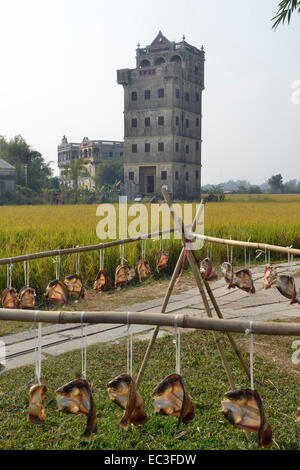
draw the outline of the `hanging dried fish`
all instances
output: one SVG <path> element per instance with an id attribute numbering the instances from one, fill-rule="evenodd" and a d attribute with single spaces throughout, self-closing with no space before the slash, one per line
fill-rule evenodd
<path id="1" fill-rule="evenodd" d="M 78 299 L 86 297 L 85 296 L 85 290 L 83 286 L 83 281 L 80 275 L 76 274 L 72 274 L 74 275 L 67 276 L 64 281 L 64 285 L 65 284 L 70 295 Z"/>
<path id="2" fill-rule="evenodd" d="M 82 414 L 87 416 L 87 423 L 86 428 L 82 437 L 88 439 L 93 433 L 97 433 L 97 428 L 96 409 L 91 391 L 88 382 L 83 379 L 78 379 L 68 383 L 55 391 L 57 401 L 58 409 L 63 412 L 70 413 L 77 415 L 81 415 Z"/>
<path id="3" fill-rule="evenodd" d="M 206 258 L 200 262 L 200 272 L 204 274 L 204 279 L 207 281 L 213 281 L 218 279 L 218 276 L 215 271 L 213 267 L 212 262 L 210 258 Z"/>
<path id="4" fill-rule="evenodd" d="M 126 284 L 135 278 L 135 271 L 134 267 L 125 262 L 117 267 L 116 269 L 115 276 L 115 288 L 121 287 L 121 286 Z"/>
<path id="5" fill-rule="evenodd" d="M 36 300 L 36 292 L 33 288 L 27 287 L 23 287 L 20 292 L 18 298 L 20 307 L 23 309 L 34 309 Z"/>
<path id="6" fill-rule="evenodd" d="M 234 274 L 234 277 L 232 282 L 232 286 L 234 287 L 238 287 L 238 288 L 247 292 L 253 294 L 255 293 L 255 289 L 253 280 L 252 275 L 250 270 L 246 268 L 245 268 L 241 270 L 240 270 Z"/>
<path id="7" fill-rule="evenodd" d="M 224 399 L 222 402 L 222 412 L 228 421 L 232 424 L 244 430 L 250 431 L 258 434 L 258 438 L 259 446 L 268 447 L 272 445 L 272 429 L 264 413 L 263 405 L 260 397 L 257 391 L 250 389 L 238 389 L 240 390 L 231 391 L 225 394 Z"/>
<path id="8" fill-rule="evenodd" d="M 297 411 L 297 416 L 296 423 L 299 423 L 300 425 L 300 406 Z"/>
<path id="9" fill-rule="evenodd" d="M 102 292 L 104 289 L 107 283 L 107 272 L 103 270 L 100 270 L 97 275 L 94 285 L 94 290 L 97 290 L 98 292 Z"/>
<path id="10" fill-rule="evenodd" d="M 110 399 L 118 406 L 125 410 L 125 412 L 119 424 L 126 430 L 130 424 L 135 425 L 140 425 L 146 423 L 148 419 L 143 407 L 143 399 L 136 389 L 136 385 L 130 375 L 126 374 L 123 374 L 110 381 L 107 386 Z"/>
<path id="11" fill-rule="evenodd" d="M 58 280 L 54 280 L 49 283 L 46 289 L 46 291 L 44 295 L 47 300 L 52 301 L 58 304 L 62 304 L 67 305 L 68 303 L 68 293 L 67 286 L 62 281 Z"/>
<path id="12" fill-rule="evenodd" d="M 224 277 L 226 282 L 228 285 L 228 289 L 234 287 L 232 284 L 234 274 L 232 265 L 228 262 L 224 262 L 221 266 L 221 271 Z"/>
<path id="13" fill-rule="evenodd" d="M 40 380 L 40 384 L 36 381 L 32 382 L 29 386 L 29 408 L 28 421 L 33 424 L 43 424 L 45 421 L 45 405 L 44 398 L 47 391 L 47 388 L 44 380 Z"/>
<path id="14" fill-rule="evenodd" d="M 138 262 L 137 266 L 137 270 L 139 277 L 140 282 L 143 282 L 147 280 L 151 275 L 150 267 L 149 263 L 146 259 L 142 259 Z"/>
<path id="15" fill-rule="evenodd" d="M 155 410 L 156 414 L 174 416 L 178 417 L 178 426 L 182 423 L 186 424 L 192 420 L 195 415 L 193 402 L 187 391 L 186 386 L 181 376 L 177 374 L 171 374 L 164 379 L 155 389 L 153 394 Z"/>
<path id="16" fill-rule="evenodd" d="M 278 280 L 278 275 L 275 267 L 270 265 L 271 264 L 267 264 L 264 269 L 264 289 L 268 289 L 275 285 L 275 287 Z"/>
<path id="17" fill-rule="evenodd" d="M 1 300 L 3 308 L 11 309 L 15 309 L 18 308 L 19 303 L 18 296 L 16 289 L 12 287 L 7 287 L 3 292 L 1 296 Z"/>
<path id="18" fill-rule="evenodd" d="M 163 250 L 161 250 L 157 253 L 156 258 L 156 268 L 157 272 L 159 272 L 163 269 L 166 268 L 168 262 L 169 254 Z"/>
<path id="19" fill-rule="evenodd" d="M 300 296 L 296 291 L 295 281 L 293 277 L 286 275 L 281 275 L 278 277 L 278 281 L 276 286 L 280 293 L 285 297 L 291 300 L 291 305 L 296 303 L 297 301 L 300 305 Z"/>

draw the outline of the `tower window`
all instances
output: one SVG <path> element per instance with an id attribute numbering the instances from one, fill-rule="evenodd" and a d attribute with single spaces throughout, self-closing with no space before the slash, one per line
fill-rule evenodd
<path id="1" fill-rule="evenodd" d="M 186 153 L 189 154 L 189 146 L 187 143 L 186 148 Z"/>
<path id="2" fill-rule="evenodd" d="M 199 172 L 200 171 L 196 170 L 196 179 L 199 179 Z"/>
<path id="3" fill-rule="evenodd" d="M 189 128 L 189 121 L 190 120 L 186 119 L 186 128 Z"/>
<path id="4" fill-rule="evenodd" d="M 178 180 L 179 179 L 179 175 L 177 170 L 175 173 L 175 179 Z"/>
<path id="5" fill-rule="evenodd" d="M 176 126 L 179 126 L 179 118 L 180 117 L 176 116 Z"/>
<path id="6" fill-rule="evenodd" d="M 150 152 L 150 143 L 146 143 L 145 146 L 145 152 Z"/>
<path id="7" fill-rule="evenodd" d="M 145 118 L 145 127 L 150 127 L 150 117 L 146 117 L 148 118 Z"/>
<path id="8" fill-rule="evenodd" d="M 198 140 L 196 143 L 196 151 L 199 151 L 199 146 L 200 148 Z"/>
<path id="9" fill-rule="evenodd" d="M 198 75 L 199 71 L 199 70 L 198 66 L 195 66 L 195 74 Z"/>
<path id="10" fill-rule="evenodd" d="M 200 95 L 197 91 L 196 96 L 196 101 L 199 102 L 200 100 Z"/>
<path id="11" fill-rule="evenodd" d="M 175 151 L 178 152 L 179 152 L 179 143 L 176 143 L 175 146 Z"/>
<path id="12" fill-rule="evenodd" d="M 137 144 L 132 144 L 132 153 L 137 153 Z"/>
<path id="13" fill-rule="evenodd" d="M 158 151 L 160 152 L 164 152 L 164 143 L 160 142 L 159 144 L 158 142 Z"/>
<path id="14" fill-rule="evenodd" d="M 149 100 L 151 96 L 151 91 L 149 90 L 145 90 L 145 94 L 144 97 L 145 95 L 145 100 Z"/>
<path id="15" fill-rule="evenodd" d="M 134 181 L 134 172 L 129 172 L 129 179 L 130 181 Z"/>
<path id="16" fill-rule="evenodd" d="M 196 127 L 199 127 L 199 122 L 200 122 L 198 117 L 196 120 Z"/>
<path id="17" fill-rule="evenodd" d="M 136 93 L 135 91 L 131 93 L 131 100 L 133 101 L 137 101 L 137 91 Z"/>
<path id="18" fill-rule="evenodd" d="M 188 103 L 190 100 L 190 94 L 187 92 L 185 95 L 185 99 Z"/>
<path id="19" fill-rule="evenodd" d="M 167 180 L 167 171 L 162 171 L 161 174 L 161 180 Z"/>
<path id="20" fill-rule="evenodd" d="M 164 116 L 159 116 L 158 119 L 158 125 L 163 126 L 164 124 Z"/>
<path id="21" fill-rule="evenodd" d="M 109 157 L 113 157 L 113 152 L 109 152 Z"/>
<path id="22" fill-rule="evenodd" d="M 179 99 L 180 97 L 180 90 L 178 89 L 176 89 L 176 98 Z"/>
<path id="23" fill-rule="evenodd" d="M 185 177 L 186 181 L 189 181 L 189 174 L 190 173 L 186 172 Z"/>
<path id="24" fill-rule="evenodd" d="M 131 124 L 132 129 L 133 128 L 137 128 L 137 119 L 135 118 L 133 120 L 132 118 Z"/>
<path id="25" fill-rule="evenodd" d="M 160 98 L 164 98 L 164 88 L 160 88 L 159 90 L 158 88 L 158 97 Z"/>

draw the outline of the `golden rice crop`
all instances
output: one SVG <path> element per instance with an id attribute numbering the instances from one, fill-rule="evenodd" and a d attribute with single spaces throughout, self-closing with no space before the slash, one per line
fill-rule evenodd
<path id="1" fill-rule="evenodd" d="M 34 206 L 0 207 L 0 258 L 48 250 L 87 245 L 102 242 L 96 236 L 96 226 L 100 219 L 96 215 L 97 205 L 79 205 L 75 206 Z M 300 247 L 300 224 L 299 219 L 300 195 L 254 195 L 252 196 L 231 196 L 223 203 L 208 203 L 205 208 L 205 233 L 216 237 L 247 240 L 278 245 Z M 30 262 L 30 284 L 42 293 L 49 281 L 55 278 L 55 259 L 42 259 Z M 99 266 L 99 254 L 95 252 L 81 254 L 81 273 L 87 285 L 91 286 Z M 227 257 L 226 246 L 206 244 L 199 255 L 204 257 L 207 253 L 211 254 L 215 263 L 223 262 Z M 119 259 L 119 248 L 106 249 L 105 267 L 112 281 L 114 277 L 114 271 Z M 179 240 L 166 241 L 166 247 L 170 254 L 169 264 L 166 273 L 172 273 L 181 245 Z M 125 245 L 125 258 L 134 265 L 141 254 L 141 242 Z M 75 255 L 62 256 L 61 277 L 75 272 Z M 23 264 L 21 263 L 13 267 L 13 284 L 18 290 L 24 283 Z M 153 273 L 155 270 L 155 255 L 159 248 L 159 242 L 147 241 L 147 254 Z M 0 291 L 6 286 L 6 266 L 0 266 Z M 244 249 L 234 248 L 234 260 L 241 263 L 244 258 Z M 279 255 L 274 253 L 274 259 L 279 259 Z M 253 259 L 256 253 L 252 253 Z"/>

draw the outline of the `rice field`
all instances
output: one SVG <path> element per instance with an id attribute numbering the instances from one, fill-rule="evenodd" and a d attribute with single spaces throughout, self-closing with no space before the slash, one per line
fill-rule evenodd
<path id="1" fill-rule="evenodd" d="M 100 243 L 96 233 L 96 227 L 100 219 L 96 214 L 97 205 L 76 205 L 72 206 L 0 206 L 0 258 L 42 251 Z M 227 197 L 227 201 L 220 203 L 208 203 L 205 208 L 205 233 L 216 237 L 246 240 L 289 246 L 300 247 L 300 224 L 299 219 L 300 195 L 241 195 Z M 42 294 L 49 281 L 55 278 L 56 265 L 53 259 L 42 259 L 30 262 L 30 285 Z M 92 286 L 99 267 L 99 252 L 81 254 L 80 271 L 86 286 Z M 113 287 L 114 272 L 120 257 L 119 247 L 106 250 L 104 265 L 110 279 L 110 287 Z M 206 244 L 199 256 L 211 255 L 215 263 L 219 263 L 227 259 L 227 251 L 225 246 Z M 172 273 L 181 245 L 180 241 L 172 239 L 165 242 L 165 247 L 170 253 L 169 264 L 162 276 Z M 135 264 L 141 255 L 141 243 L 133 243 L 125 246 L 125 257 L 131 264 Z M 153 274 L 155 271 L 155 257 L 160 245 L 159 241 L 149 240 L 147 244 L 147 255 Z M 12 285 L 19 290 L 24 284 L 23 263 L 13 266 Z M 61 278 L 75 271 L 75 255 L 62 257 L 61 270 Z M 245 250 L 236 248 L 233 252 L 235 263 L 243 263 Z M 0 266 L 0 291 L 6 287 L 6 266 Z M 253 263 L 255 260 L 255 252 L 251 253 Z M 274 259 L 279 260 L 279 255 L 274 253 Z M 154 277 L 158 276 L 155 272 Z"/>

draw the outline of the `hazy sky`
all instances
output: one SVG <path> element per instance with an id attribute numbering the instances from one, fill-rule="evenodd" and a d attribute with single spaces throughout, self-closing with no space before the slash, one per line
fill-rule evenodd
<path id="1" fill-rule="evenodd" d="M 184 33 L 188 42 L 198 47 L 203 44 L 206 51 L 206 89 L 203 95 L 203 183 L 212 183 L 239 178 L 261 183 L 273 174 L 281 172 L 285 179 L 300 178 L 300 106 L 292 103 L 292 84 L 300 80 L 300 15 L 295 14 L 290 26 L 280 27 L 275 33 L 271 28 L 271 19 L 276 13 L 279 0 L 137 0 L 0 0 L 0 34 L 1 56 L 0 93 L 0 134 L 9 137 L 20 134 L 49 161 L 57 160 L 57 147 L 64 133 L 72 142 L 81 142 L 84 136 L 94 139 L 123 139 L 123 88 L 116 83 L 116 68 L 135 67 L 135 51 L 138 40 L 142 47 L 151 43 L 160 29 L 169 40 L 180 41 Z"/>

